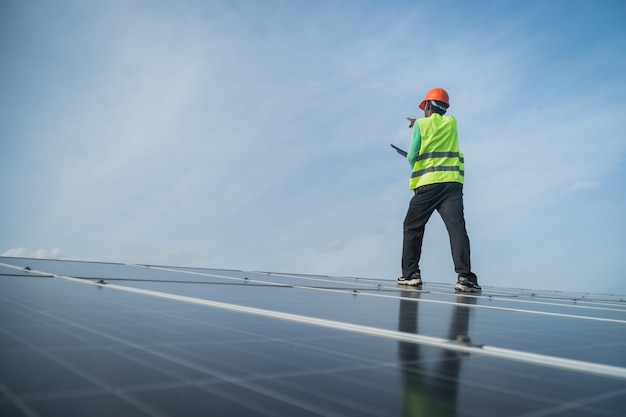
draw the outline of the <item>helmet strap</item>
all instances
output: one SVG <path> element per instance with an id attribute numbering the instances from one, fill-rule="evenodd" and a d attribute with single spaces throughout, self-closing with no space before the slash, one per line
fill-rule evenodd
<path id="1" fill-rule="evenodd" d="M 432 106 L 440 111 L 435 111 L 438 113 L 443 115 L 447 111 L 447 107 L 439 105 L 436 101 L 432 100 L 431 100 L 427 102 L 427 103 L 432 110 Z"/>

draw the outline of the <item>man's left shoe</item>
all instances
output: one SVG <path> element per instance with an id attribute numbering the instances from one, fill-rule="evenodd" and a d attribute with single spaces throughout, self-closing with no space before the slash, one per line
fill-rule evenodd
<path id="1" fill-rule="evenodd" d="M 469 278 L 459 276 L 458 281 L 455 286 L 455 291 L 460 292 L 479 292 L 483 289 L 476 283 L 478 282 L 472 282 Z"/>
<path id="2" fill-rule="evenodd" d="M 400 277 L 396 280 L 398 284 L 415 286 L 421 286 L 422 282 L 421 277 L 419 272 L 413 272 L 407 277 Z"/>

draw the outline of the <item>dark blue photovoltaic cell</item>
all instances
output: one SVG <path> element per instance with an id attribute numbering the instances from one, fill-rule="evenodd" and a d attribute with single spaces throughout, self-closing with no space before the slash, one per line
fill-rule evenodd
<path id="1" fill-rule="evenodd" d="M 450 340 L 463 340 L 474 346 L 488 346 L 612 366 L 626 371 L 626 302 L 623 296 L 486 288 L 478 295 L 455 295 L 451 283 L 425 283 L 421 290 L 398 287 L 394 281 L 272 273 L 0 257 L 0 416 L 189 416 L 226 415 L 301 416 L 624 416 L 626 411 L 626 379 L 504 358 L 495 358 L 479 353 L 428 345 L 415 340 L 406 341 L 380 334 L 352 332 L 350 325 Z M 299 322 L 242 310 L 247 307 L 294 315 Z M 193 298 L 195 302 L 130 292 L 130 288 Z M 313 319 L 331 320 L 339 325 L 335 329 L 322 326 Z M 215 303 L 228 303 L 230 309 L 219 308 Z M 106 285 L 92 285 L 102 279 Z"/>

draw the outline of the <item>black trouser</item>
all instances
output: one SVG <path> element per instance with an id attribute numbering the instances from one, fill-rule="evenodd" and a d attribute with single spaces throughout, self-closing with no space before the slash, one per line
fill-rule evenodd
<path id="1" fill-rule="evenodd" d="M 456 272 L 460 275 L 467 275 L 471 273 L 470 256 L 470 245 L 464 221 L 463 194 L 463 185 L 455 182 L 431 184 L 417 188 L 414 196 L 411 200 L 404 223 L 404 231 L 402 261 L 402 271 L 403 277 L 408 277 L 411 273 L 420 272 L 419 265 L 425 226 L 433 212 L 437 210 L 441 216 L 447 229 L 450 241 L 452 256 Z"/>

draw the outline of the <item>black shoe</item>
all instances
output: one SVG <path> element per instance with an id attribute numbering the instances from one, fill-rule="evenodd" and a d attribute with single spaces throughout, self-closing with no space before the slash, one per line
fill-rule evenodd
<path id="1" fill-rule="evenodd" d="M 455 291 L 460 292 L 480 292 L 482 289 L 477 283 L 472 281 L 467 277 L 459 276 L 458 281 L 455 286 Z"/>
<path id="2" fill-rule="evenodd" d="M 421 286 L 422 282 L 421 277 L 419 272 L 413 272 L 407 277 L 400 277 L 396 280 L 398 284 L 415 286 Z"/>

